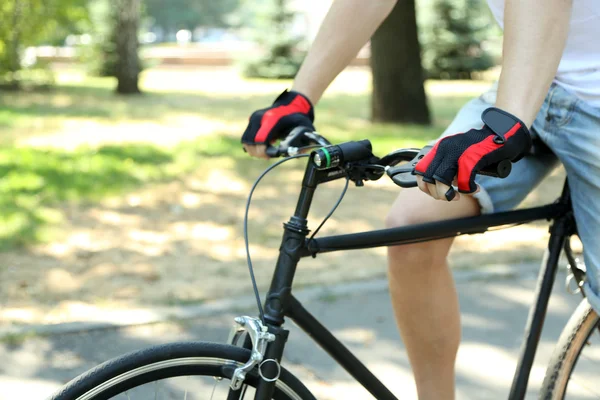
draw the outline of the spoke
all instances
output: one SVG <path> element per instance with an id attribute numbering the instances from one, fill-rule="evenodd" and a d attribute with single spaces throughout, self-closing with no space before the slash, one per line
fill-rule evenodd
<path id="1" fill-rule="evenodd" d="M 186 387 L 184 395 L 184 400 L 187 400 L 188 389 L 186 388 L 188 388 L 188 384 L 189 382 L 190 376 L 187 376 L 186 379 Z"/>
<path id="2" fill-rule="evenodd" d="M 246 391 L 248 387 L 248 385 L 244 385 L 242 391 L 240 398 L 242 400 L 245 398 Z"/>
<path id="3" fill-rule="evenodd" d="M 128 389 L 125 393 L 127 396 L 128 400 L 132 400 L 131 399 L 129 395 L 129 393 Z"/>
<path id="4" fill-rule="evenodd" d="M 600 393 L 598 392 L 594 389 L 588 386 L 589 382 L 585 382 L 578 378 L 573 378 L 572 380 L 575 384 L 584 389 L 592 393 L 597 397 L 595 398 L 600 398 Z M 598 369 L 595 366 L 600 365 L 600 361 L 596 359 L 590 358 L 587 354 L 581 353 L 580 355 L 580 359 L 583 359 L 594 366 L 595 368 L 593 369 Z M 581 363 L 579 363 L 580 365 L 581 367 Z"/>
<path id="5" fill-rule="evenodd" d="M 155 381 L 155 386 L 156 388 L 155 393 L 154 400 L 157 400 L 158 398 L 158 381 Z"/>
<path id="6" fill-rule="evenodd" d="M 576 386 L 582 389 L 583 389 L 589 393 L 594 395 L 596 399 L 597 398 L 600 399 L 600 393 L 597 392 L 585 384 L 582 383 L 578 380 L 580 379 L 573 379 L 573 378 L 569 380 L 569 383 L 572 384 L 574 383 Z"/>
<path id="7" fill-rule="evenodd" d="M 214 384 L 210 399 L 211 400 L 212 400 L 217 386 L 219 382 L 219 381 L 215 379 L 215 384 Z"/>
<path id="8" fill-rule="evenodd" d="M 591 364 L 593 370 L 597 370 L 599 364 L 600 366 L 600 361 L 592 349 L 597 349 L 598 345 L 594 342 L 592 344 L 592 336 L 596 337 L 593 333 L 586 342 L 579 355 L 579 360 L 575 367 L 579 369 L 574 369 L 571 373 L 568 384 L 571 389 L 577 390 L 577 389 L 585 391 L 589 394 L 593 394 L 594 398 L 600 399 L 600 394 L 597 387 L 593 388 L 589 386 L 590 382 L 584 379 L 580 376 L 576 377 L 572 376 L 579 370 L 581 375 L 582 369 L 584 378 L 588 369 L 585 365 L 587 363 Z M 595 328 L 594 326 L 594 331 L 600 335 L 600 330 L 597 325 Z M 591 357 L 586 351 L 586 349 L 593 352 Z M 581 361 L 585 361 L 583 365 Z"/>
<path id="9" fill-rule="evenodd" d="M 580 354 L 582 355 L 580 356 L 589 362 L 595 365 L 600 365 L 600 360 L 597 359 L 593 359 L 588 356 L 584 354 Z"/>
<path id="10" fill-rule="evenodd" d="M 598 334 L 593 336 L 600 340 L 600 326 L 596 325 L 596 329 L 595 327 L 594 330 Z M 590 345 L 590 341 L 591 337 L 589 337 L 587 343 L 585 343 L 589 346 Z"/>

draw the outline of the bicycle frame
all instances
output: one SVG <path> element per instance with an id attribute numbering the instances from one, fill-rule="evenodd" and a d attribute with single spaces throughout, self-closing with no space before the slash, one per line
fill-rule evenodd
<path id="1" fill-rule="evenodd" d="M 301 258 L 327 252 L 406 244 L 467 234 L 483 233 L 492 227 L 542 220 L 552 221 L 549 240 L 538 279 L 534 302 L 530 310 L 524 338 L 509 397 L 513 400 L 524 398 L 530 373 L 544 321 L 548 303 L 555 277 L 560 253 L 568 237 L 575 233 L 575 224 L 572 212 L 568 186 L 566 182 L 560 197 L 555 203 L 539 207 L 397 228 L 319 238 L 308 241 L 307 217 L 315 190 L 319 184 L 346 177 L 342 170 L 319 171 L 309 162 L 306 169 L 295 213 L 284 226 L 284 233 L 278 259 L 269 291 L 264 304 L 265 320 L 271 333 L 276 334 L 276 340 L 268 345 L 265 358 L 281 360 L 288 333 L 282 326 L 285 317 L 289 317 L 355 379 L 377 399 L 397 399 L 338 339 L 314 317 L 310 314 L 292 294 L 292 285 L 297 265 Z M 255 399 L 271 399 L 275 384 L 261 380 L 257 388 Z M 275 376 L 275 363 L 269 363 L 270 369 L 266 366 L 263 372 L 269 376 Z"/>

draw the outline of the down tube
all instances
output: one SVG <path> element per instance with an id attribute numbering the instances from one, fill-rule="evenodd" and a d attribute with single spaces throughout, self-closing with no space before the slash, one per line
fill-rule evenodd
<path id="1" fill-rule="evenodd" d="M 363 363 L 359 360 L 340 342 L 312 315 L 308 312 L 296 298 L 292 295 L 290 299 L 289 307 L 286 312 L 286 316 L 290 318 L 318 344 L 340 365 L 357 381 L 378 400 L 398 400 L 370 371 Z"/>
<path id="2" fill-rule="evenodd" d="M 551 228 L 551 234 L 539 274 L 535 294 L 535 300 L 530 309 L 527 323 L 518 361 L 509 396 L 509 400 L 521 400 L 525 398 L 530 374 L 543 327 L 548 305 L 556 275 L 559 258 L 569 230 L 566 226 L 565 218 L 561 218 L 555 222 Z"/>

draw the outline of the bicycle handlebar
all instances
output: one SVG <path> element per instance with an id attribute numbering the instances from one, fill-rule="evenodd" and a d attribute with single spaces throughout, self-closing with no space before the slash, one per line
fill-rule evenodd
<path id="1" fill-rule="evenodd" d="M 373 155 L 370 140 L 352 141 L 336 145 L 332 145 L 325 137 L 304 127 L 297 127 L 276 147 L 268 146 L 266 152 L 271 157 L 282 157 L 293 156 L 305 150 L 319 148 L 311 153 L 310 160 L 318 169 L 323 170 L 349 166 L 353 163 L 361 162 L 377 167 L 385 168 L 387 174 L 395 184 L 404 188 L 417 187 L 416 177 L 413 173 L 414 166 L 433 148 L 432 144 L 419 149 L 400 149 L 390 153 L 381 159 Z M 501 178 L 506 178 L 512 170 L 512 162 L 506 159 L 477 172 L 480 175 L 491 176 Z M 397 166 L 399 162 L 407 162 Z"/>

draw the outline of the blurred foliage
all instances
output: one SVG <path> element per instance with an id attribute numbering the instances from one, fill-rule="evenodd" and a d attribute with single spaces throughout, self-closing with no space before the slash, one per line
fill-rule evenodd
<path id="1" fill-rule="evenodd" d="M 144 0 L 143 32 L 152 27 L 162 31 L 167 38 L 172 38 L 179 29 L 194 31 L 196 27 L 230 27 L 248 33 L 247 37 L 257 44 L 261 51 L 250 59 L 241 60 L 244 76 L 272 78 L 289 78 L 295 75 L 305 55 L 306 44 L 302 37 L 294 31 L 297 15 L 291 9 L 292 1 L 285 0 Z M 115 40 L 110 13 L 112 1 L 106 0 L 2 0 L 0 7 L 0 86 L 20 87 L 23 75 L 39 76 L 38 72 L 26 74 L 13 74 L 22 68 L 21 61 L 24 48 L 40 44 L 61 45 L 68 35 L 90 34 L 93 43 L 79 45 L 81 57 L 91 65 L 94 72 L 102 76 L 113 76 L 116 59 Z M 473 72 L 484 70 L 492 66 L 499 52 L 499 31 L 485 3 L 478 0 L 421 0 L 417 2 L 421 44 L 423 49 L 423 65 L 429 78 L 469 78 Z"/>
<path id="2" fill-rule="evenodd" d="M 160 28 L 166 33 L 175 33 L 181 29 L 187 29 L 193 31 L 196 27 L 201 26 L 221 27 L 228 26 L 227 20 L 227 16 L 237 8 L 240 0 L 145 0 L 146 15 L 151 19 L 151 23 Z"/>
<path id="3" fill-rule="evenodd" d="M 114 29 L 114 21 L 112 20 L 111 5 L 110 0 L 92 0 L 90 3 L 90 32 L 92 39 L 91 45 L 79 47 L 79 56 L 83 63 L 88 66 L 90 73 L 97 76 L 108 77 L 114 77 L 116 74 L 117 56 L 116 49 L 116 41 Z"/>
<path id="4" fill-rule="evenodd" d="M 293 33 L 292 26 L 296 13 L 290 9 L 288 0 L 271 0 L 257 4 L 253 3 L 253 14 L 247 21 L 254 21 L 247 27 L 250 32 L 250 36 L 259 47 L 258 54 L 242 61 L 242 74 L 246 77 L 256 78 L 285 79 L 293 78 L 299 70 L 306 53 L 304 46 L 305 42 L 303 37 Z M 246 11 L 247 15 L 252 13 Z"/>
<path id="5" fill-rule="evenodd" d="M 0 88 L 8 89 L 31 90 L 48 90 L 55 84 L 55 78 L 54 74 L 46 62 L 37 61 L 34 65 L 23 67 L 16 71 L 7 71 L 0 75 Z"/>
<path id="6" fill-rule="evenodd" d="M 474 72 L 487 70 L 494 65 L 500 49 L 493 49 L 494 45 L 499 45 L 501 32 L 485 3 L 478 0 L 422 0 L 417 2 L 417 12 L 422 53 L 423 66 L 428 78 L 445 79 L 471 79 Z M 302 38 L 294 34 L 292 27 L 296 14 L 289 7 L 289 0 L 262 0 L 259 1 L 242 2 L 240 8 L 231 16 L 250 33 L 247 37 L 258 45 L 261 53 L 253 58 L 242 60 L 242 73 L 247 77 L 280 78 L 291 78 L 295 76 L 303 60 L 305 43 Z"/>
<path id="7" fill-rule="evenodd" d="M 88 18 L 87 0 L 1 0 L 0 5 L 0 62 L 0 82 L 2 86 L 16 89 L 21 86 L 23 75 L 16 74 L 22 67 L 21 59 L 23 50 L 28 46 L 39 44 L 42 40 L 51 42 L 60 40 L 69 32 L 80 31 L 84 26 Z"/>
<path id="8" fill-rule="evenodd" d="M 422 62 L 428 78 L 443 79 L 472 79 L 472 72 L 483 71 L 495 65 L 494 58 L 486 46 L 492 38 L 500 36 L 500 29 L 496 24 L 486 4 L 478 0 L 432 0 L 428 3 L 421 4 L 419 8 L 420 16 L 420 39 L 422 47 Z"/>

